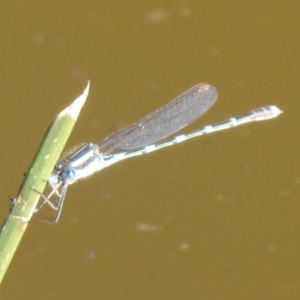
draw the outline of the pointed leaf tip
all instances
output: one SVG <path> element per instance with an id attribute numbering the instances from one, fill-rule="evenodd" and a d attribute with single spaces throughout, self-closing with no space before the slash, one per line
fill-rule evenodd
<path id="1" fill-rule="evenodd" d="M 69 110 L 70 109 L 68 113 L 75 119 L 77 118 L 80 112 L 80 111 L 86 100 L 89 92 L 90 82 L 89 80 L 87 84 L 87 85 L 83 92 L 79 97 L 75 99 L 71 105 L 69 106 Z"/>

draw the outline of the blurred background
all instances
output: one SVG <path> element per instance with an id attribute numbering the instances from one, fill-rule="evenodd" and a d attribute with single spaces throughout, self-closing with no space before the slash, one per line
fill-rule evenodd
<path id="1" fill-rule="evenodd" d="M 1 148 L 0 212 L 4 220 L 10 205 L 7 195 L 14 196 L 49 124 L 56 114 L 80 94 L 90 78 L 90 94 L 66 148 L 90 141 L 98 142 L 112 132 L 139 119 L 199 82 L 207 82 L 218 88 L 219 100 L 204 116 L 182 131 L 186 132 L 234 116 L 263 105 L 277 104 L 285 113 L 276 119 L 240 127 L 206 136 L 150 154 L 121 162 L 70 187 L 59 224 L 52 226 L 33 219 L 24 236 L 1 286 L 1 299 L 80 299 L 300 299 L 300 216 L 299 203 L 300 197 L 299 140 L 299 49 L 300 9 L 298 1 L 281 2 L 259 1 L 172 1 L 168 0 L 146 1 L 12 1 L 0 1 L 0 67 L 0 85 L 1 101 L 0 120 Z"/>

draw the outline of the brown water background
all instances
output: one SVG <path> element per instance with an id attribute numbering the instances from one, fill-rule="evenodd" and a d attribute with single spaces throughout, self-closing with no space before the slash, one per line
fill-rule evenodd
<path id="1" fill-rule="evenodd" d="M 120 126 L 134 122 L 198 82 L 209 82 L 218 88 L 219 99 L 212 109 L 183 132 L 225 119 L 263 105 L 276 104 L 286 112 L 279 118 L 210 135 L 142 157 L 127 160 L 76 184 L 69 189 L 61 220 L 56 227 L 32 220 L 0 288 L 0 299 L 186 299 L 300 299 L 300 193 L 299 132 L 300 6 L 298 1 L 73 1 L 13 1 L 0 1 L 0 105 L 1 162 L 0 211 L 4 219 L 10 204 L 6 197 L 16 193 L 44 133 L 54 116 L 80 94 L 90 78 L 91 82 L 90 94 L 67 147 L 88 141 L 97 142 Z"/>

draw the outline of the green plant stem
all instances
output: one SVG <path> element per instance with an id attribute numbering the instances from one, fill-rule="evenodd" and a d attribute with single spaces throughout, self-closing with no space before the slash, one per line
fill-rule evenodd
<path id="1" fill-rule="evenodd" d="M 84 104 L 88 94 L 89 88 L 89 83 L 82 94 L 69 106 L 64 109 L 52 122 L 48 129 L 33 161 L 27 172 L 23 182 L 16 197 L 13 201 L 8 214 L 5 219 L 1 227 L 0 236 L 0 282 L 1 282 L 26 228 L 34 212 L 41 195 L 35 191 L 43 192 L 45 188 L 47 179 L 51 173 L 60 155 L 75 124 L 81 109 Z"/>

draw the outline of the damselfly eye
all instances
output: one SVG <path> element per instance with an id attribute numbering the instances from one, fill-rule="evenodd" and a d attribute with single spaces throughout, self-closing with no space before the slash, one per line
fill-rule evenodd
<path id="1" fill-rule="evenodd" d="M 73 168 L 66 168 L 61 172 L 60 177 L 61 180 L 64 184 L 69 185 L 75 182 L 77 178 L 75 169 Z"/>

